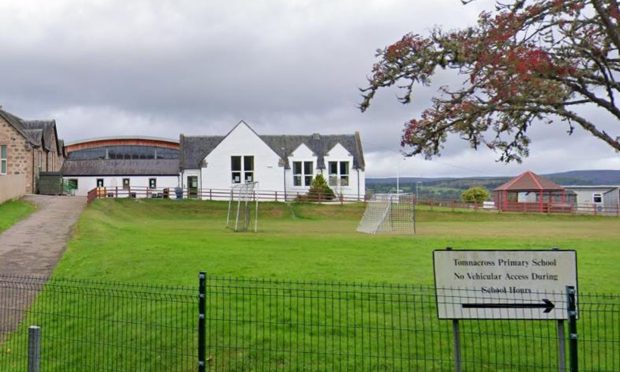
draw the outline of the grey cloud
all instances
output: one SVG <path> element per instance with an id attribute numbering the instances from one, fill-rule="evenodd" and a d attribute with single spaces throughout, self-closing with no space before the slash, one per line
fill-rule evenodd
<path id="1" fill-rule="evenodd" d="M 423 1 L 397 0 L 375 0 L 362 2 L 350 0 L 259 1 L 117 0 L 86 2 L 52 0 L 44 2 L 13 0 L 0 3 L 0 42 L 3 46 L 3 57 L 0 62 L 3 79 L 0 100 L 5 109 L 27 118 L 56 118 L 61 136 L 68 140 L 113 135 L 144 134 L 176 138 L 180 134 L 223 134 L 241 119 L 245 120 L 262 133 L 342 133 L 360 130 L 368 158 L 368 174 L 374 176 L 394 172 L 394 157 L 398 159 L 400 137 L 404 122 L 418 115 L 428 104 L 438 85 L 453 81 L 450 75 L 438 75 L 432 88 L 418 88 L 412 105 L 404 106 L 395 101 L 396 90 L 382 91 L 369 110 L 363 114 L 357 109 L 360 99 L 359 87 L 363 87 L 373 62 L 375 50 L 395 41 L 407 32 L 424 34 L 436 24 L 451 28 L 470 24 L 481 9 L 488 9 L 494 1 L 482 0 L 465 7 L 457 0 Z M 412 159 L 403 160 L 402 172 L 446 173 L 484 171 L 492 174 L 509 169 L 494 162 L 496 155 L 488 151 L 472 152 L 464 141 L 450 138 L 443 157 L 434 162 Z M 544 128 L 534 134 L 533 160 L 542 161 L 531 167 L 565 167 L 570 153 L 563 149 L 563 134 L 555 136 Z M 549 149 L 557 150 L 552 159 L 534 157 L 537 151 L 546 154 Z M 590 155 L 609 159 L 609 152 L 594 149 Z M 576 132 L 576 139 L 588 137 Z"/>

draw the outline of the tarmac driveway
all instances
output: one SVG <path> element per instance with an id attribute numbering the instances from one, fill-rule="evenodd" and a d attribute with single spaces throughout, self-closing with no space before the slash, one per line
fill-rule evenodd
<path id="1" fill-rule="evenodd" d="M 53 270 L 65 249 L 74 225 L 78 219 L 86 204 L 86 197 L 29 195 L 23 198 L 37 205 L 37 210 L 25 219 L 17 223 L 0 235 L 0 275 L 22 275 L 49 276 Z"/>

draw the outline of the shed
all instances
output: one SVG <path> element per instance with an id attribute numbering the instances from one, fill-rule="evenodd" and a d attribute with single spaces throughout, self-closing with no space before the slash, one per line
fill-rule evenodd
<path id="1" fill-rule="evenodd" d="M 576 208 L 577 212 L 582 213 L 616 215 L 620 215 L 620 186 L 616 185 L 573 185 L 569 186 L 566 186 L 566 190 L 575 194 L 576 196 Z"/>
<path id="2" fill-rule="evenodd" d="M 561 186 L 548 179 L 538 175 L 530 171 L 526 171 L 520 175 L 501 185 L 494 190 L 494 196 L 495 204 L 499 210 L 504 211 L 535 212 L 545 213 L 552 212 L 567 212 L 571 210 L 572 206 L 571 199 L 575 197 L 568 195 L 565 189 Z"/>

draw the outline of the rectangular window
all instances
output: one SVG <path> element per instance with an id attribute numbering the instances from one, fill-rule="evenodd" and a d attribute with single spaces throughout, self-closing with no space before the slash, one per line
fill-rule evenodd
<path id="1" fill-rule="evenodd" d="M 130 179 L 128 178 L 123 178 L 122 182 L 123 186 L 123 189 L 127 190 L 130 189 Z"/>
<path id="2" fill-rule="evenodd" d="M 242 183 L 241 182 L 241 156 L 232 156 L 231 159 L 232 182 L 234 184 Z"/>
<path id="3" fill-rule="evenodd" d="M 312 181 L 313 177 L 313 161 L 293 161 L 293 182 L 294 186 L 311 186 Z"/>
<path id="4" fill-rule="evenodd" d="M 156 189 L 157 185 L 156 187 L 156 178 L 149 178 L 149 188 L 152 189 Z"/>
<path id="5" fill-rule="evenodd" d="M 100 187 L 104 187 L 104 180 L 103 178 L 99 178 L 96 180 L 96 184 L 98 188 Z"/>
<path id="6" fill-rule="evenodd" d="M 67 182 L 67 188 L 70 190 L 74 190 L 78 189 L 78 179 L 68 179 Z"/>
<path id="7" fill-rule="evenodd" d="M 349 162 L 344 161 L 346 162 L 340 162 L 340 186 L 348 186 L 349 184 Z"/>
<path id="8" fill-rule="evenodd" d="M 596 203 L 602 203 L 602 195 L 598 193 L 594 193 L 596 194 L 593 194 L 593 202 Z"/>
<path id="9" fill-rule="evenodd" d="M 294 163 L 293 161 L 293 182 L 294 186 L 301 186 L 302 184 L 302 162 L 295 161 Z"/>
<path id="10" fill-rule="evenodd" d="M 337 186 L 338 182 L 338 162 L 329 162 L 328 165 L 328 171 L 329 181 L 328 179 L 329 186 Z"/>
<path id="11" fill-rule="evenodd" d="M 6 175 L 8 171 L 8 154 L 7 145 L 0 145 L 0 175 Z"/>
<path id="12" fill-rule="evenodd" d="M 233 184 L 238 184 L 243 182 L 247 183 L 254 182 L 254 156 L 231 156 L 231 180 Z"/>
<path id="13" fill-rule="evenodd" d="M 252 156 L 244 156 L 244 179 L 246 183 L 253 182 L 254 182 L 254 157 Z"/>
<path id="14" fill-rule="evenodd" d="M 341 162 L 333 161 L 328 162 L 328 166 L 329 186 L 349 186 L 349 161 L 339 161 Z"/>

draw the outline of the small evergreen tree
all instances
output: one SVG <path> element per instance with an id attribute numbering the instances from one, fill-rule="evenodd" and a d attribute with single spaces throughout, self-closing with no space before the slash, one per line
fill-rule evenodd
<path id="1" fill-rule="evenodd" d="M 461 197 L 462 201 L 466 203 L 473 203 L 480 204 L 486 200 L 490 199 L 490 194 L 488 190 L 484 187 L 476 186 L 477 187 L 472 187 L 462 192 Z"/>
<path id="2" fill-rule="evenodd" d="M 331 188 L 328 185 L 325 179 L 322 174 L 318 174 L 313 180 L 310 188 L 307 195 L 307 200 L 312 201 L 331 200 L 335 198 L 335 194 Z"/>

